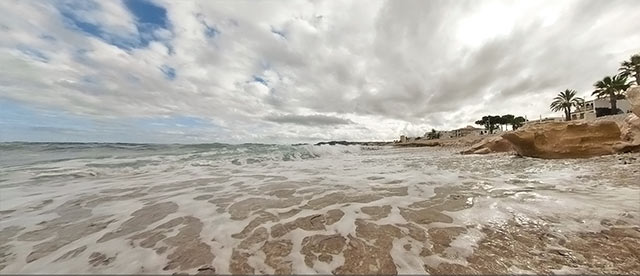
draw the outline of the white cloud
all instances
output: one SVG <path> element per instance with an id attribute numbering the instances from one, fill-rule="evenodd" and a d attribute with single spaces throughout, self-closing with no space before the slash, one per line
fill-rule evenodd
<path id="1" fill-rule="evenodd" d="M 0 66 L 7 69 L 0 76 L 0 98 L 46 108 L 61 109 L 85 117 L 127 120 L 165 116 L 186 116 L 203 118 L 220 128 L 195 134 L 200 140 L 279 142 L 312 139 L 392 139 L 401 134 L 420 135 L 432 128 L 450 128 L 464 126 L 487 114 L 509 113 L 534 117 L 549 115 L 548 101 L 559 91 L 572 87 L 587 96 L 593 82 L 605 75 L 615 73 L 619 62 L 639 50 L 640 34 L 634 24 L 640 13 L 634 1 L 541 1 L 529 3 L 505 1 L 288 1 L 157 1 L 166 8 L 171 30 L 155 30 L 155 37 L 164 39 L 139 49 L 123 50 L 102 39 L 68 28 L 55 3 L 43 1 L 0 1 L 4 16 L 0 20 Z M 136 36 L 135 18 L 120 1 L 98 1 L 100 8 L 77 11 L 84 20 L 101 26 L 110 33 L 126 36 Z M 290 124 L 311 115 L 322 123 Z M 35 50 L 48 58 L 47 62 L 39 61 L 23 47 Z M 160 69 L 168 67 L 175 69 L 176 77 L 171 81 Z"/>

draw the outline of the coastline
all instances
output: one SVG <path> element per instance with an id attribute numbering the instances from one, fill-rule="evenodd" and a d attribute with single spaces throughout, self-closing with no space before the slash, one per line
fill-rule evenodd
<path id="1" fill-rule="evenodd" d="M 559 273 L 568 271 L 587 273 L 622 273 L 639 269 L 634 259 L 640 246 L 637 173 L 640 163 L 621 160 L 615 155 L 587 159 L 549 160 L 496 155 L 462 156 L 443 147 L 430 150 L 384 147 L 379 150 L 358 150 L 354 147 L 301 147 L 297 150 L 319 150 L 314 154 L 281 155 L 281 159 L 271 159 L 289 148 L 266 152 L 272 146 L 264 146 L 248 155 L 247 149 L 228 151 L 223 146 L 205 149 L 182 148 L 178 151 L 149 148 L 145 150 L 102 146 L 103 152 L 111 157 L 40 161 L 33 160 L 1 169 L 4 181 L 0 191 L 12 200 L 3 202 L 0 218 L 5 223 L 0 244 L 8 252 L 0 258 L 0 272 L 5 273 L 31 273 L 45 270 L 52 273 L 111 273 L 306 274 L 447 274 Z M 12 154 L 35 157 L 23 148 Z"/>
<path id="2" fill-rule="evenodd" d="M 430 139 L 432 140 L 422 139 L 414 141 L 401 143 L 402 142 L 393 143 L 394 146 L 403 147 L 436 147 L 459 148 L 463 148 L 471 146 L 485 139 L 500 136 L 499 134 L 489 134 L 485 135 L 479 136 L 474 136 L 470 137 L 468 136 L 456 138 L 438 139 Z"/>

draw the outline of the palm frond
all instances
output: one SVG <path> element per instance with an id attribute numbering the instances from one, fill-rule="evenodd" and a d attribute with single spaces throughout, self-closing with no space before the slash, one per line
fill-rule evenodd
<path id="1" fill-rule="evenodd" d="M 553 98 L 553 100 L 550 105 L 550 109 L 555 112 L 556 111 L 565 111 L 570 110 L 571 107 L 577 107 L 583 102 L 582 98 L 576 97 L 577 91 L 575 90 L 567 89 L 560 92 L 557 96 Z"/>

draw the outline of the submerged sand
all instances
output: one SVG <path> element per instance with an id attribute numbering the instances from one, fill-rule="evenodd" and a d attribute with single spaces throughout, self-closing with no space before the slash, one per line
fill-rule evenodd
<path id="1" fill-rule="evenodd" d="M 222 163 L 197 160 L 185 163 L 171 162 L 165 166 L 77 177 L 53 175 L 50 170 L 26 176 L 17 171 L 4 171 L 7 178 L 0 183 L 1 192 L 12 197 L 0 209 L 0 273 L 93 273 L 288 274 L 332 273 L 337 274 L 444 274 L 565 273 L 632 274 L 640 271 L 640 164 L 637 155 L 612 156 L 583 160 L 540 160 L 503 155 L 485 156 L 462 156 L 446 151 L 386 149 L 325 156 L 311 160 L 250 163 L 244 160 Z"/>

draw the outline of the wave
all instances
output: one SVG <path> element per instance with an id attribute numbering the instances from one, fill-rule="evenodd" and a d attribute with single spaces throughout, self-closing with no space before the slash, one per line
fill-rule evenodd
<path id="1" fill-rule="evenodd" d="M 357 145 L 287 145 L 265 144 L 239 144 L 235 145 L 218 143 L 202 144 L 138 144 L 114 143 L 14 143 L 0 143 L 0 168 L 0 172 L 19 171 L 26 172 L 35 180 L 49 179 L 88 178 L 110 176 L 122 176 L 169 171 L 187 167 L 265 166 L 274 162 L 291 162 L 349 154 L 356 154 L 369 148 Z"/>

